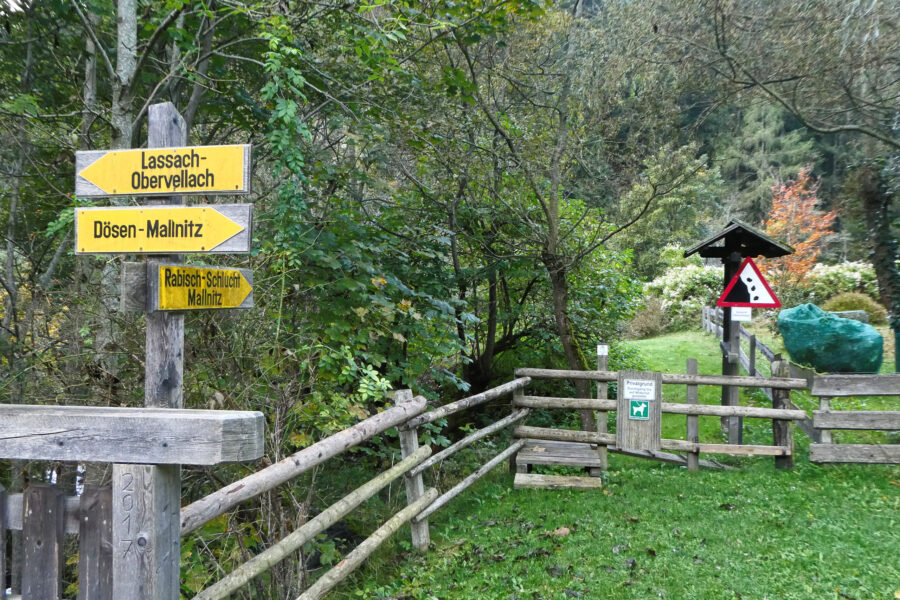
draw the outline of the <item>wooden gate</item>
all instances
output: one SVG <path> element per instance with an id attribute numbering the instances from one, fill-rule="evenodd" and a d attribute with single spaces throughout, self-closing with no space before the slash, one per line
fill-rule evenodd
<path id="1" fill-rule="evenodd" d="M 837 444 L 833 442 L 832 430 L 851 430 L 900 431 L 900 411 L 862 411 L 832 410 L 831 399 L 864 396 L 889 396 L 900 397 L 900 375 L 829 375 L 814 377 L 811 394 L 819 398 L 819 410 L 814 412 L 813 426 L 821 432 L 821 443 L 810 444 L 810 461 L 817 463 L 847 463 L 900 464 L 900 444 Z"/>
<path id="2" fill-rule="evenodd" d="M 618 382 L 619 398 L 615 400 L 582 398 L 561 398 L 529 396 L 520 391 L 514 397 L 514 406 L 527 408 L 617 411 L 617 434 L 594 431 L 561 430 L 541 427 L 518 426 L 514 435 L 527 441 L 516 459 L 518 485 L 526 484 L 530 478 L 524 476 L 532 464 L 557 464 L 571 466 L 597 467 L 601 462 L 596 448 L 605 447 L 609 452 L 685 465 L 693 471 L 699 466 L 722 467 L 718 462 L 699 460 L 700 453 L 774 457 L 777 468 L 793 468 L 793 447 L 792 422 L 808 418 L 804 411 L 788 408 L 790 389 L 807 389 L 807 380 L 787 377 L 788 367 L 786 361 L 775 361 L 775 377 L 751 377 L 696 374 L 696 360 L 690 359 L 686 374 L 534 369 L 516 369 L 516 376 L 521 377 Z M 725 418 L 758 418 L 772 421 L 773 445 L 701 443 L 698 438 L 697 418 L 703 416 Z M 773 408 L 697 404 L 698 385 L 768 388 L 773 390 Z M 661 414 L 686 415 L 686 440 L 660 438 L 658 419 Z M 661 402 L 658 388 L 665 384 L 687 385 L 686 403 Z M 626 379 L 636 381 L 634 392 L 627 392 Z M 572 487 L 597 487 L 589 482 L 573 482 Z M 553 486 L 566 485 L 554 479 Z"/>

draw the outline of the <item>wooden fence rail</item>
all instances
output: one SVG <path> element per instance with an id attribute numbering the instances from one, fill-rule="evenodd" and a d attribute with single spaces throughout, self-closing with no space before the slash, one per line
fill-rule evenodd
<path id="1" fill-rule="evenodd" d="M 800 390 L 808 389 L 807 379 L 795 378 L 761 377 L 710 375 L 700 375 L 669 373 L 662 373 L 662 384 L 729 386 L 744 387 L 769 387 L 775 389 Z M 515 370 L 517 376 L 534 378 L 555 379 L 585 380 L 613 382 L 617 380 L 618 371 L 588 371 L 520 368 Z"/>
<path id="2" fill-rule="evenodd" d="M 516 409 L 508 416 L 463 438 L 434 456 L 430 446 L 419 447 L 418 427 L 520 390 L 530 382 L 530 378 L 521 378 L 423 414 L 425 403 L 422 397 L 413 398 L 410 390 L 400 390 L 392 393 L 396 406 L 311 446 L 278 463 L 242 479 L 182 509 L 182 533 L 189 533 L 239 503 L 292 479 L 344 451 L 369 439 L 391 427 L 398 427 L 403 458 L 400 462 L 350 493 L 277 543 L 251 559 L 195 596 L 195 600 L 219 600 L 229 596 L 297 551 L 306 543 L 335 523 L 393 481 L 403 476 L 406 485 L 407 506 L 392 517 L 301 595 L 300 599 L 319 599 L 356 568 L 382 543 L 406 522 L 411 525 L 413 546 L 418 550 L 426 550 L 429 544 L 428 516 L 434 513 L 520 448 L 522 443 L 517 442 L 483 465 L 442 495 L 435 489 L 425 489 L 423 473 L 459 451 L 488 436 L 522 421 L 530 411 L 525 408 Z"/>
<path id="3" fill-rule="evenodd" d="M 274 488 L 304 473 L 310 469 L 383 432 L 402 423 L 424 411 L 425 399 L 421 396 L 382 412 L 300 451 L 274 464 L 233 483 L 181 509 L 181 534 L 186 535 L 239 504 Z"/>
<path id="4" fill-rule="evenodd" d="M 329 507 L 275 544 L 246 562 L 217 582 L 195 596 L 193 600 L 218 600 L 228 597 L 256 577 L 261 575 L 302 547 L 306 543 L 344 517 L 357 507 L 431 455 L 431 448 L 426 446 L 417 450 L 414 454 L 382 473 Z"/>

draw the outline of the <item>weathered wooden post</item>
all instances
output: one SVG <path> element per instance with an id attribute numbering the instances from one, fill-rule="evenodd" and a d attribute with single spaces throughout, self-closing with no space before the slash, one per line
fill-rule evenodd
<path id="1" fill-rule="evenodd" d="M 110 488 L 93 488 L 87 487 L 80 496 L 79 520 L 79 551 L 78 600 L 113 600 L 112 591 L 112 493 Z"/>
<path id="2" fill-rule="evenodd" d="M 599 343 L 597 346 L 597 371 L 604 371 L 608 369 L 609 344 Z M 590 471 L 591 476 L 599 476 L 599 471 L 608 471 L 608 453 L 606 445 L 600 445 L 597 449 L 601 464 L 599 470 L 593 467 Z M 605 411 L 597 411 L 596 429 L 598 433 L 604 434 L 608 432 L 608 413 Z M 607 399 L 608 391 L 608 386 L 607 382 L 597 382 L 596 386 L 598 399 L 603 400 Z"/>
<path id="3" fill-rule="evenodd" d="M 794 467 L 794 459 L 793 422 L 789 420 L 772 420 L 773 442 L 775 446 L 784 446 L 790 450 L 785 456 L 775 456 L 775 467 L 781 469 L 789 469 Z M 773 409 L 787 409 L 791 406 L 789 389 L 772 389 L 772 395 Z M 789 362 L 783 360 L 778 360 L 772 363 L 774 377 L 780 377 L 785 378 L 790 376 Z"/>
<path id="4" fill-rule="evenodd" d="M 171 558 L 180 556 L 181 466 L 177 465 L 158 466 L 114 464 L 112 469 L 113 503 L 113 597 L 153 600 L 173 599 L 179 596 L 179 561 Z M 184 315 L 180 313 L 148 312 L 146 316 L 145 367 L 144 395 L 146 407 L 169 408 L 183 408 Z M 184 120 L 170 102 L 150 106 L 148 121 L 148 148 L 184 146 L 187 138 Z M 161 255 L 147 259 L 148 275 L 153 265 L 165 262 L 181 262 L 179 255 Z M 151 203 L 178 205 L 183 203 L 180 195 Z"/>
<path id="5" fill-rule="evenodd" d="M 420 521 L 410 522 L 412 542 L 413 547 L 418 551 L 425 552 L 430 544 L 429 522 L 425 519 Z M 418 450 L 419 446 L 417 426 L 407 429 L 402 426 L 398 428 L 401 448 L 401 454 L 404 459 L 410 456 Z M 407 473 L 404 477 L 408 505 L 415 504 L 425 493 L 424 482 L 422 474 L 411 475 Z M 410 389 L 394 391 L 392 395 L 395 405 L 411 401 L 414 397 Z"/>
<path id="6" fill-rule="evenodd" d="M 513 452 L 509 458 L 509 469 L 510 473 L 527 473 L 529 470 L 529 465 L 519 465 L 517 461 L 518 452 Z M 512 391 L 512 411 L 515 412 L 517 407 L 521 406 L 520 402 L 524 398 L 525 392 L 524 387 L 518 387 Z"/>
<path id="7" fill-rule="evenodd" d="M 32 484 L 25 490 L 23 498 L 23 557 L 22 594 L 23 598 L 46 600 L 58 600 L 61 596 L 61 575 L 64 564 L 63 547 L 65 532 L 65 500 L 63 492 L 59 487 L 45 484 Z"/>
<path id="8" fill-rule="evenodd" d="M 748 376 L 757 376 L 756 367 L 757 340 L 755 335 L 751 334 L 749 337 L 748 360 Z"/>
<path id="9" fill-rule="evenodd" d="M 740 323 L 733 320 L 731 307 L 723 307 L 722 343 L 722 375 L 735 376 L 739 375 L 740 340 L 739 330 Z M 727 437 L 729 444 L 742 444 L 742 419 L 738 417 L 723 417 L 721 421 L 723 430 Z M 731 252 L 727 257 L 723 258 L 724 270 L 724 281 L 723 288 L 729 284 L 736 274 L 741 261 L 741 255 L 737 252 Z M 739 402 L 739 388 L 736 386 L 722 385 L 722 405 L 729 406 L 737 406 Z"/>
<path id="10" fill-rule="evenodd" d="M 695 444 L 699 444 L 699 424 L 697 415 L 688 415 L 686 418 L 686 440 Z M 688 470 L 694 472 L 699 471 L 699 451 L 687 453 L 686 457 Z M 698 404 L 698 385 L 687 384 L 687 389 L 686 402 L 689 404 Z M 694 358 L 688 358 L 686 362 L 686 371 L 688 375 L 698 375 L 698 361 Z"/>
<path id="11" fill-rule="evenodd" d="M 4 487 L 0 484 L 0 600 L 6 599 L 6 531 L 7 527 L 6 522 L 6 509 L 7 495 Z"/>
<path id="12" fill-rule="evenodd" d="M 144 269 L 125 268 L 124 274 L 135 279 L 123 287 L 123 306 L 132 309 L 143 307 L 147 311 L 144 395 L 146 408 L 181 409 L 183 388 L 184 317 L 180 310 L 250 307 L 253 301 L 247 299 L 251 288 L 246 276 L 236 270 L 204 269 L 211 277 L 203 276 L 194 269 L 182 268 L 179 252 L 209 253 L 218 252 L 249 253 L 252 206 L 240 205 L 183 207 L 181 194 L 245 194 L 250 192 L 250 145 L 184 147 L 187 137 L 184 121 L 170 102 L 149 106 L 148 149 L 76 152 L 76 194 L 83 197 L 127 195 L 153 198 L 146 207 L 76 208 L 76 254 L 148 254 Z M 189 456 L 183 461 L 153 463 L 141 459 L 113 465 L 113 594 L 115 598 L 169 600 L 179 596 L 181 463 L 194 461 Z"/>
<path id="13" fill-rule="evenodd" d="M 616 434 L 616 447 L 621 450 L 634 451 L 658 451 L 661 447 L 661 399 L 662 375 L 657 372 L 644 372 L 627 370 L 618 372 L 618 388 Z"/>

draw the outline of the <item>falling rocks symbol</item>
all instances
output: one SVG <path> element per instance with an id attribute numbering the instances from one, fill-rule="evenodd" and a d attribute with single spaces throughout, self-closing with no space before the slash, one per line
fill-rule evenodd
<path id="1" fill-rule="evenodd" d="M 716 306 L 729 307 L 747 307 L 776 308 L 782 305 L 750 257 L 744 260 L 735 276 L 728 285 L 718 301 Z"/>

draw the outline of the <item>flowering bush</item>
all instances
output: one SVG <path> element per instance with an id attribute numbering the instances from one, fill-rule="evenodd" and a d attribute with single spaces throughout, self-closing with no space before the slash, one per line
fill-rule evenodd
<path id="1" fill-rule="evenodd" d="M 651 298 L 658 298 L 662 303 L 662 308 L 668 319 L 667 330 L 675 330 L 699 326 L 703 306 L 712 306 L 721 294 L 723 288 L 722 269 L 718 266 L 689 265 L 671 269 L 645 286 L 645 295 Z"/>
<path id="2" fill-rule="evenodd" d="M 807 300 L 814 303 L 819 304 L 840 293 L 847 292 L 861 292 L 878 301 L 878 289 L 876 277 L 873 267 L 865 262 L 846 262 L 833 265 L 816 264 L 809 274 L 805 287 L 808 295 Z"/>

